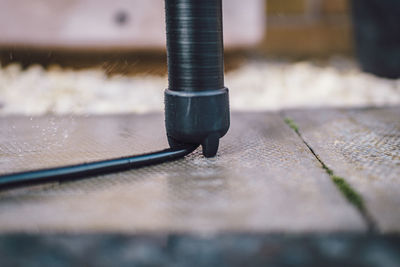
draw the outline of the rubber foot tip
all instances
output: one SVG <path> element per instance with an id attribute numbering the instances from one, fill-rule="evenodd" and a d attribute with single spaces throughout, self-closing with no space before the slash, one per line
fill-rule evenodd
<path id="1" fill-rule="evenodd" d="M 220 136 L 216 133 L 217 134 L 212 134 L 207 137 L 203 142 L 202 145 L 203 155 L 208 158 L 215 157 L 218 151 L 219 146 L 219 142 Z"/>

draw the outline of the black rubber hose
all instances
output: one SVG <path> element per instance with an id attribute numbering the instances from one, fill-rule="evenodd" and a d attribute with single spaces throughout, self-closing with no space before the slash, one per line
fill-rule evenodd
<path id="1" fill-rule="evenodd" d="M 178 159 L 187 155 L 194 151 L 199 146 L 187 146 L 179 148 L 168 149 L 152 153 L 106 160 L 62 167 L 30 171 L 4 175 L 0 176 L 0 188 L 5 188 L 30 185 L 43 182 L 60 181 L 83 178 L 92 176 L 112 173 L 162 163 Z"/>
<path id="2" fill-rule="evenodd" d="M 175 91 L 183 91 L 188 92 L 216 90 L 224 88 L 224 61 L 222 9 L 222 0 L 165 0 L 166 16 L 167 42 L 169 89 Z"/>

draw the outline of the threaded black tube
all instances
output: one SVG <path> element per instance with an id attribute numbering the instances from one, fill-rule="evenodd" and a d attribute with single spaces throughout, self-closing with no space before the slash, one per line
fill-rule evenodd
<path id="1" fill-rule="evenodd" d="M 190 91 L 190 92 L 221 89 L 224 88 L 223 30 L 222 21 L 222 0 L 165 0 L 166 10 L 167 46 L 168 61 L 169 89 L 175 91 Z"/>

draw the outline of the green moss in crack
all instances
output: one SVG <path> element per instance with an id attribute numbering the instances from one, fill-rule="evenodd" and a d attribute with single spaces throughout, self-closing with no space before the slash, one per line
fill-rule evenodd
<path id="1" fill-rule="evenodd" d="M 328 174 L 330 177 L 333 177 L 334 174 L 332 170 L 328 168 L 325 164 L 322 164 L 323 168 Z"/>
<path id="2" fill-rule="evenodd" d="M 342 178 L 335 175 L 333 171 L 327 166 L 324 163 L 315 153 L 309 145 L 304 142 L 314 155 L 319 161 L 322 165 L 323 169 L 325 170 L 336 186 L 340 190 L 347 200 L 359 210 L 362 214 L 366 215 L 366 211 L 362 197 Z M 284 120 L 287 125 L 293 130 L 303 139 L 299 131 L 299 128 L 295 122 L 290 118 L 286 117 Z"/>
<path id="3" fill-rule="evenodd" d="M 361 211 L 365 211 L 364 203 L 362 198 L 358 193 L 354 191 L 350 185 L 342 178 L 337 176 L 332 175 L 332 180 L 344 195 L 347 199 L 350 202 L 354 205 Z"/>
<path id="4" fill-rule="evenodd" d="M 285 118 L 284 120 L 286 124 L 298 134 L 299 134 L 299 128 L 294 121 L 290 118 Z"/>

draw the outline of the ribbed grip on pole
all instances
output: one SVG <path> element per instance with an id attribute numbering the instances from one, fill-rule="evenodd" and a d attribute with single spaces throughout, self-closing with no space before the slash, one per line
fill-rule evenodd
<path id="1" fill-rule="evenodd" d="M 222 0 L 166 0 L 166 17 L 167 39 L 168 68 L 169 78 L 169 89 L 175 91 L 198 91 L 215 90 L 224 88 L 223 32 L 222 13 Z"/>

